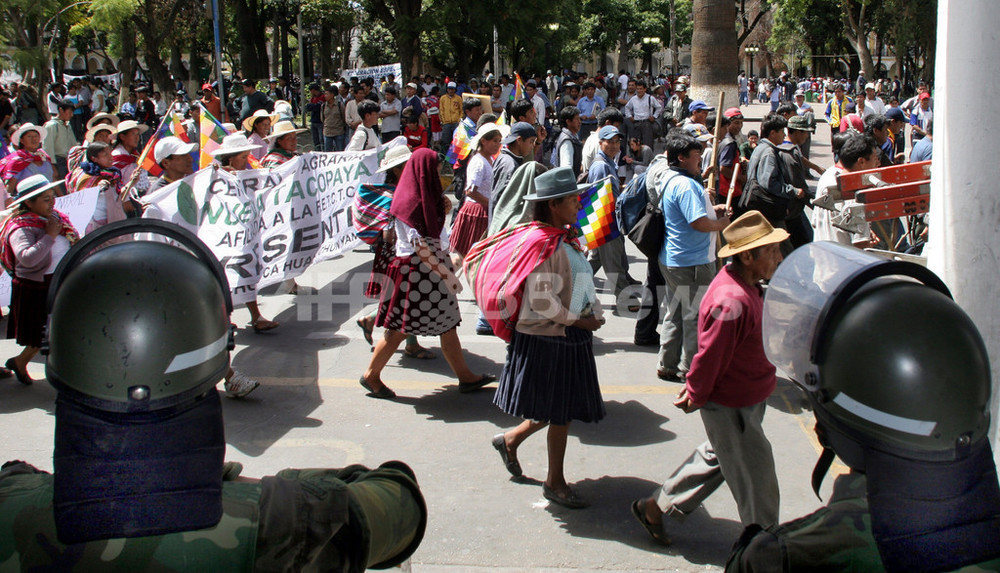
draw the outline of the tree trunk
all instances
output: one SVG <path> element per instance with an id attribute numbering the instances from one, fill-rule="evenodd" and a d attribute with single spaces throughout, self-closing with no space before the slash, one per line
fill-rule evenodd
<path id="1" fill-rule="evenodd" d="M 670 41 L 669 45 L 671 54 L 672 65 L 671 66 L 671 72 L 675 80 L 679 72 L 679 50 L 676 35 L 676 19 L 675 0 L 670 0 L 669 9 L 669 25 Z"/>
<path id="2" fill-rule="evenodd" d="M 736 105 L 738 101 L 738 88 L 736 81 L 738 74 L 739 62 L 737 36 L 734 23 L 736 19 L 736 4 L 731 0 L 695 0 L 693 6 L 692 67 L 690 98 L 704 100 L 710 105 L 715 105 L 720 91 L 725 93 L 725 101 L 727 105 Z"/>
<path id="3" fill-rule="evenodd" d="M 841 0 L 844 24 L 845 37 L 858 56 L 860 67 L 866 78 L 874 78 L 874 68 L 872 55 L 868 44 L 867 21 L 867 3 L 862 3 L 856 14 L 854 0 Z"/>
<path id="4" fill-rule="evenodd" d="M 127 100 L 128 92 L 131 90 L 135 76 L 137 51 L 135 34 L 130 32 L 126 24 L 126 29 L 121 31 L 121 58 L 118 68 L 121 75 L 121 83 L 119 87 L 119 94 L 118 109 Z"/>
<path id="5" fill-rule="evenodd" d="M 332 57 L 336 54 L 332 47 L 332 37 L 331 30 L 326 26 L 320 26 L 320 30 L 317 56 L 319 63 L 319 69 L 320 73 L 323 78 L 331 78 L 333 75 Z"/>
<path id="6" fill-rule="evenodd" d="M 628 36 L 627 32 L 623 30 L 619 36 L 619 46 L 616 70 L 613 70 L 616 74 L 622 70 L 628 71 L 627 60 L 627 53 L 630 47 L 628 43 Z"/>
<path id="7" fill-rule="evenodd" d="M 280 44 L 281 28 L 279 23 L 281 18 L 281 11 L 276 9 L 274 11 L 272 34 L 271 52 L 270 71 L 270 75 L 277 77 L 280 73 L 279 66 L 280 62 L 278 56 L 280 52 Z"/>
<path id="8" fill-rule="evenodd" d="M 240 60 L 240 68 L 244 78 L 258 79 L 266 79 L 269 75 L 266 45 L 266 24 L 261 16 L 258 2 L 254 0 L 233 0 L 233 8 L 238 31 Z"/>

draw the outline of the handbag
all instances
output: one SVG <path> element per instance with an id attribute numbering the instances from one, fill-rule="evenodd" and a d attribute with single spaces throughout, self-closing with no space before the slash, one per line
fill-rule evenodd
<path id="1" fill-rule="evenodd" d="M 644 255 L 651 259 L 658 257 L 665 240 L 665 220 L 662 212 L 656 206 L 647 203 L 644 212 L 627 234 L 628 238 L 635 244 Z"/>

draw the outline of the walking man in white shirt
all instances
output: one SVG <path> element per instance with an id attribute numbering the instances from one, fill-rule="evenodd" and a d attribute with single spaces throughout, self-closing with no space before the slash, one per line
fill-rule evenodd
<path id="1" fill-rule="evenodd" d="M 631 120 L 632 128 L 629 133 L 630 138 L 635 137 L 639 139 L 642 144 L 652 148 L 655 134 L 654 129 L 662 110 L 662 106 L 658 100 L 647 93 L 647 87 L 645 81 L 639 79 L 636 83 L 636 94 L 629 99 L 623 111 L 626 118 Z"/>

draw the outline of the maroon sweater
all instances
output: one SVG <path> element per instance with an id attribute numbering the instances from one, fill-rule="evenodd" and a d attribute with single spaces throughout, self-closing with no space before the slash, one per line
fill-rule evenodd
<path id="1" fill-rule="evenodd" d="M 735 408 L 751 406 L 764 401 L 774 390 L 776 383 L 775 368 L 768 360 L 763 349 L 762 334 L 762 317 L 763 293 L 759 286 L 748 284 L 727 265 L 712 281 L 700 305 L 698 321 L 698 349 L 686 378 L 686 386 L 694 404 L 700 407 L 709 401 L 723 406 Z"/>

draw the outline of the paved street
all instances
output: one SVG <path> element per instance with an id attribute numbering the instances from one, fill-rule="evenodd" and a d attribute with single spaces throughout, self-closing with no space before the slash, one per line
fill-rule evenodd
<path id="1" fill-rule="evenodd" d="M 338 467 L 354 463 L 373 465 L 397 458 L 413 466 L 426 497 L 430 515 L 425 539 L 411 561 L 412 570 L 420 573 L 510 571 L 719 571 L 741 529 L 735 505 L 725 485 L 685 522 L 666 524 L 672 547 L 656 546 L 629 513 L 630 500 L 647 495 L 706 438 L 699 415 L 685 415 L 670 404 L 681 385 L 659 381 L 655 376 L 656 350 L 633 346 L 634 317 L 606 312 L 607 325 L 596 333 L 595 350 L 608 416 L 598 424 L 572 425 L 566 459 L 566 476 L 593 505 L 585 510 L 570 510 L 548 504 L 540 491 L 546 468 L 545 433 L 536 434 L 518 450 L 526 478 L 511 481 L 489 439 L 518 422 L 492 405 L 492 388 L 472 394 L 461 394 L 435 339 L 420 340 L 439 356 L 426 362 L 396 354 L 382 377 L 400 396 L 394 401 L 372 400 L 357 383 L 371 353 L 354 320 L 370 307 L 360 295 L 373 258 L 366 248 L 314 267 L 298 279 L 299 285 L 314 287 L 319 294 L 260 296 L 263 314 L 282 323 L 279 329 L 262 335 L 244 327 L 249 315 L 245 308 L 237 309 L 233 321 L 240 326 L 233 365 L 264 384 L 246 400 L 225 400 L 228 459 L 242 462 L 249 476 L 268 474 L 286 467 Z M 782 498 L 781 516 L 784 521 L 807 513 L 822 504 L 811 491 L 809 478 L 819 452 L 811 431 L 813 414 L 802 410 L 804 397 L 787 381 L 780 382 L 763 425 L 774 447 Z M 25 460 L 51 470 L 54 390 L 41 380 L 29 388 L 10 381 L 0 382 L 0 431 L 5 437 L 1 458 Z M 468 286 L 460 296 L 463 314 L 460 336 L 472 370 L 499 374 L 506 352 L 500 339 L 474 335 L 476 312 Z M 821 125 L 813 141 L 813 160 L 824 166 L 831 165 L 828 127 Z M 630 243 L 631 275 L 644 277 L 645 261 Z M 18 352 L 13 340 L 0 341 L 2 360 Z M 599 272 L 598 287 L 603 303 L 614 302 Z M 37 361 L 28 368 L 36 379 L 44 377 L 44 365 Z M 758 120 L 768 107 L 754 104 L 746 114 Z M 833 479 L 828 476 L 822 494 L 826 499 Z M 758 126 L 748 121 L 743 132 Z"/>

